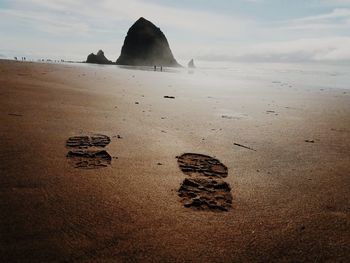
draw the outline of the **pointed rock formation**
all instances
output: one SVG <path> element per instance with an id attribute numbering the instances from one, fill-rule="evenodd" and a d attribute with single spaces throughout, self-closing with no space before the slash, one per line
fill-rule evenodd
<path id="1" fill-rule="evenodd" d="M 96 55 L 92 53 L 88 55 L 86 62 L 86 63 L 103 64 L 112 64 L 112 61 L 108 60 L 105 56 L 103 51 L 101 50 L 99 50 Z"/>
<path id="2" fill-rule="evenodd" d="M 191 68 L 195 68 L 194 61 L 195 60 L 191 59 L 188 64 L 188 67 Z"/>
<path id="3" fill-rule="evenodd" d="M 152 66 L 154 65 L 176 67 L 180 66 L 173 56 L 166 38 L 162 31 L 152 23 L 141 16 L 129 29 L 122 48 L 121 54 L 117 60 L 117 64 L 122 65 L 145 66 Z"/>

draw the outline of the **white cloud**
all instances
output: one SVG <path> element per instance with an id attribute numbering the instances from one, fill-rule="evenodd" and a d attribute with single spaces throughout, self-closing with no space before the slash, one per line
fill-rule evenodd
<path id="1" fill-rule="evenodd" d="M 89 29 L 88 25 L 74 19 L 68 19 L 62 20 L 59 16 L 51 14 L 51 15 L 34 12 L 35 11 L 29 11 L 10 9 L 0 10 L 0 15 L 5 19 L 14 19 L 18 21 L 23 21 L 27 27 L 28 26 L 34 27 L 39 30 L 48 33 L 56 35 L 74 34 L 83 35 L 87 33 Z"/>
<path id="2" fill-rule="evenodd" d="M 305 30 L 309 35 L 324 34 L 333 35 L 338 34 L 349 31 L 350 27 L 350 9 L 346 8 L 337 8 L 332 11 L 328 13 L 300 18 L 277 22 L 274 28 L 282 30 L 294 30 L 303 31 L 302 34 Z"/>
<path id="3" fill-rule="evenodd" d="M 331 6 L 336 5 L 350 5 L 350 0 L 322 0 L 319 2 L 326 4 L 333 5 Z"/>
<path id="4" fill-rule="evenodd" d="M 235 46 L 234 48 L 227 46 L 220 47 L 219 50 L 211 50 L 207 53 L 197 54 L 198 58 L 205 60 L 249 61 L 350 61 L 350 37 L 336 37 L 332 38 L 316 38 L 302 39 L 290 41 L 274 42 L 269 42 L 244 46 Z"/>
<path id="5" fill-rule="evenodd" d="M 346 8 L 337 8 L 332 11 L 332 12 L 325 14 L 318 15 L 312 16 L 307 17 L 293 20 L 295 22 L 301 22 L 320 21 L 324 21 L 332 19 L 343 18 L 350 17 L 350 9 Z"/>
<path id="6" fill-rule="evenodd" d="M 175 28 L 197 34 L 209 34 L 220 37 L 223 36 L 222 28 L 225 28 L 226 34 L 239 34 L 248 26 L 253 22 L 248 19 L 240 17 L 231 17 L 223 15 L 217 15 L 212 13 L 181 8 L 177 8 L 147 3 L 146 1 L 136 0 L 121 0 L 117 1 L 113 0 L 88 1 L 78 0 L 74 1 L 66 0 L 46 0 L 14 0 L 16 8 L 17 15 L 29 12 L 34 15 L 25 18 L 31 19 L 35 22 L 42 18 L 47 22 L 56 24 L 60 24 L 58 20 L 63 17 L 70 22 L 75 18 L 84 20 L 86 29 L 101 25 L 108 27 L 121 21 L 133 22 L 137 19 L 142 16 L 163 27 Z M 47 21 L 46 17 L 50 17 L 51 21 Z M 9 10 L 15 15 L 15 10 Z M 40 31 L 40 25 L 36 26 Z"/>

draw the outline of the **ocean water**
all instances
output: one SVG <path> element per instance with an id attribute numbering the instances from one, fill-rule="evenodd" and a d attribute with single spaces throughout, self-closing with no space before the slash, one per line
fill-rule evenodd
<path id="1" fill-rule="evenodd" d="M 350 65 L 343 64 L 343 65 L 315 63 L 238 63 L 216 62 L 207 62 L 199 61 L 195 69 L 181 68 L 177 69 L 171 68 L 163 68 L 163 72 L 168 72 L 180 74 L 183 78 L 187 76 L 188 80 L 197 81 L 202 81 L 206 83 L 210 82 L 218 84 L 226 84 L 231 82 L 240 83 L 253 83 L 260 86 L 268 84 L 278 85 L 284 87 L 301 87 L 311 89 L 343 89 L 350 90 Z M 134 70 L 136 69 L 140 70 L 153 71 L 153 67 L 120 67 L 124 69 Z M 161 69 L 157 68 L 158 72 Z"/>
<path id="2" fill-rule="evenodd" d="M 202 63 L 204 65 L 195 70 L 209 75 L 216 76 L 220 79 L 229 81 L 231 79 L 266 84 L 270 83 L 282 86 L 295 86 L 313 89 L 350 89 L 350 65 L 338 65 L 311 63 L 222 63 Z"/>
<path id="3" fill-rule="evenodd" d="M 196 69 L 180 68 L 163 68 L 163 72 L 176 73 L 186 77 L 190 80 L 202 80 L 203 82 L 228 83 L 233 81 L 242 83 L 273 84 L 283 86 L 295 86 L 314 89 L 350 89 L 350 64 L 340 63 L 309 62 L 297 63 L 275 63 L 271 62 L 267 63 L 242 62 L 238 63 L 230 62 L 218 62 L 201 61 L 195 60 Z M 69 63 L 72 65 L 92 67 L 104 67 L 108 70 L 131 70 L 154 71 L 153 67 L 136 67 L 109 65 L 91 65 L 83 63 Z M 180 61 L 181 65 L 186 65 L 186 61 Z M 7 57 L 0 57 L 0 59 L 12 59 Z M 55 61 L 43 63 L 56 63 Z"/>

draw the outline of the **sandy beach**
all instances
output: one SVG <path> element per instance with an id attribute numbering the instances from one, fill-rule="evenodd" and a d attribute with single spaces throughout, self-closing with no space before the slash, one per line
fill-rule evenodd
<path id="1" fill-rule="evenodd" d="M 182 69 L 159 72 L 120 67 L 77 64 L 52 64 L 0 60 L 0 197 L 0 253 L 2 262 L 347 262 L 350 255 L 350 90 L 338 89 L 311 89 L 274 80 L 263 82 L 213 76 L 199 69 L 192 72 Z M 232 206 L 226 211 L 197 210 L 185 207 L 178 194 L 181 184 L 188 176 L 180 168 L 176 157 L 185 153 L 197 153 L 214 157 L 227 167 L 227 176 L 223 180 L 231 186 Z M 78 169 L 66 156 L 70 150 L 66 145 L 67 139 L 73 136 L 91 136 L 95 134 L 107 135 L 111 141 L 104 149 L 112 157 L 105 167 L 94 169 Z"/>

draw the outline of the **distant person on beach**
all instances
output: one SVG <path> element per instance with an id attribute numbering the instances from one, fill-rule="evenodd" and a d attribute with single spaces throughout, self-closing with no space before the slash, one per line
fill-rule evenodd
<path id="1" fill-rule="evenodd" d="M 156 65 L 154 65 L 154 71 L 156 71 Z"/>
<path id="2" fill-rule="evenodd" d="M 160 70 L 162 71 L 162 66 L 160 66 Z"/>

